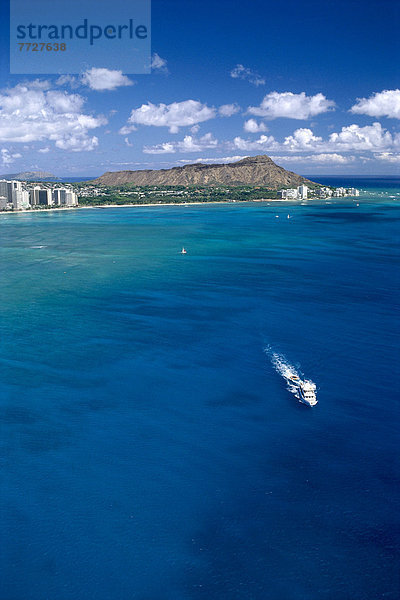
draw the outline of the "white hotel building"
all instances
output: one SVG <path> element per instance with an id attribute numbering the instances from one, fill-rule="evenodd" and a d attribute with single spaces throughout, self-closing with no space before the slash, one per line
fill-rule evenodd
<path id="1" fill-rule="evenodd" d="M 278 196 L 283 199 L 307 199 L 308 195 L 308 187 L 304 185 L 301 185 L 300 187 L 294 188 L 283 189 L 278 191 Z"/>
<path id="2" fill-rule="evenodd" d="M 20 210 L 45 206 L 50 207 L 50 206 L 71 207 L 78 206 L 78 199 L 76 193 L 68 188 L 58 188 L 46 187 L 38 185 L 30 186 L 24 182 L 13 180 L 14 181 L 0 180 L 0 211 L 9 210 Z"/>

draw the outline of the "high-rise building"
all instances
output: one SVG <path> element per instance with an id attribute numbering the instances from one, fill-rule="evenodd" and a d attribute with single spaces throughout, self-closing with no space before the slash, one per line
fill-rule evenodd
<path id="1" fill-rule="evenodd" d="M 54 188 L 52 194 L 53 200 L 53 204 L 57 206 L 65 205 L 66 201 L 66 196 L 67 190 L 64 188 Z"/>
<path id="2" fill-rule="evenodd" d="M 12 202 L 14 211 L 15 210 L 21 210 L 26 209 L 30 207 L 29 198 L 29 192 L 25 190 L 19 189 L 13 191 L 13 200 Z"/>
<path id="3" fill-rule="evenodd" d="M 66 191 L 65 202 L 65 206 L 71 207 L 79 205 L 78 204 L 78 199 L 76 193 L 70 190 L 68 190 Z"/>
<path id="4" fill-rule="evenodd" d="M 30 190 L 30 202 L 32 206 L 44 205 L 45 206 L 51 206 L 53 202 L 52 198 L 52 194 L 51 190 L 47 188 L 43 188 L 39 186 L 34 186 L 34 188 Z"/>
<path id="5" fill-rule="evenodd" d="M 53 203 L 58 206 L 67 206 L 69 207 L 78 205 L 78 201 L 76 193 L 70 189 L 66 188 L 55 188 L 53 191 Z"/>
<path id="6" fill-rule="evenodd" d="M 307 199 L 308 193 L 308 187 L 304 185 L 302 185 L 297 188 L 299 197 L 301 199 Z"/>
<path id="7" fill-rule="evenodd" d="M 39 190 L 39 204 L 41 205 L 48 206 L 52 205 L 52 197 L 51 190 L 49 189 L 44 188 Z"/>
<path id="8" fill-rule="evenodd" d="M 6 198 L 8 202 L 8 190 L 7 181 L 5 180 L 0 180 L 0 197 L 5 198 Z"/>
<path id="9" fill-rule="evenodd" d="M 22 183 L 19 181 L 14 181 L 0 180 L 0 195 L 6 197 L 8 202 L 13 203 L 15 196 L 16 191 L 22 191 Z"/>
<path id="10" fill-rule="evenodd" d="M 78 198 L 75 192 L 70 188 L 52 188 L 52 186 L 38 185 L 31 186 L 25 182 L 15 181 L 0 180 L 0 195 L 1 201 L 0 206 L 0 210 L 23 210 L 31 207 L 35 208 L 39 206 L 47 207 L 54 206 L 58 206 L 71 207 L 78 206 Z"/>

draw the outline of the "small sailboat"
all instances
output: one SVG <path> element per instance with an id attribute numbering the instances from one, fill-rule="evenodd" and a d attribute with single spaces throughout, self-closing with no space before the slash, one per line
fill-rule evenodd
<path id="1" fill-rule="evenodd" d="M 187 254 L 187 252 L 185 248 L 183 247 L 182 246 L 181 254 Z"/>

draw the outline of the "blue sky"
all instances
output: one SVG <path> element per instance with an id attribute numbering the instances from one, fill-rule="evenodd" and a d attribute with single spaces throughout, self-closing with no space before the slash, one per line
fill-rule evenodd
<path id="1" fill-rule="evenodd" d="M 152 73 L 147 75 L 130 74 L 126 69 L 126 60 L 114 55 L 114 68 L 88 64 L 84 71 L 69 75 L 11 75 L 9 61 L 9 19 L 7 2 L 1 2 L 0 95 L 0 174 L 28 170 L 46 170 L 60 176 L 93 176 L 110 170 L 170 167 L 195 162 L 224 162 L 250 155 L 267 154 L 284 167 L 305 174 L 398 174 L 400 170 L 400 43 L 399 39 L 400 3 L 386 0 L 286 1 L 281 3 L 258 0 L 243 2 L 220 0 L 153 0 L 151 30 Z"/>

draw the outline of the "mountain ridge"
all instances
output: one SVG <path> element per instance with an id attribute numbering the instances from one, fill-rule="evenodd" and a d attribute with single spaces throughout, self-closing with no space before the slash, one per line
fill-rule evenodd
<path id="1" fill-rule="evenodd" d="M 302 176 L 277 165 L 268 155 L 257 155 L 252 157 L 246 157 L 236 162 L 214 164 L 194 163 L 183 166 L 177 166 L 169 169 L 125 171 L 110 171 L 93 180 L 94 184 L 114 186 L 129 183 L 141 186 L 146 185 L 181 185 L 185 186 L 194 185 L 261 185 L 277 189 L 281 187 L 296 187 L 303 184 L 315 185 L 315 183 Z"/>
<path id="2" fill-rule="evenodd" d="M 45 179 L 52 179 L 56 180 L 60 178 L 50 173 L 43 171 L 25 171 L 20 173 L 6 174 L 0 175 L 0 179 L 2 178 L 10 180 L 18 180 L 25 181 L 30 180 L 35 181 Z"/>

